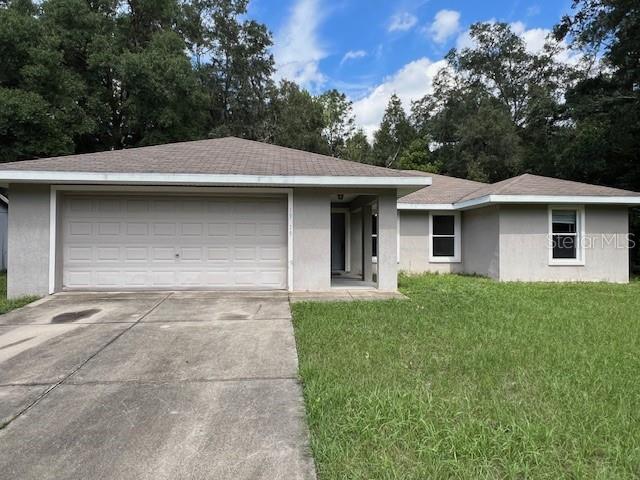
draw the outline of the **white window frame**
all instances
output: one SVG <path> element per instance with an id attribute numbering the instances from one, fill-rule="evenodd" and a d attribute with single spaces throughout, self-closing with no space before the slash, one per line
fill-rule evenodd
<path id="1" fill-rule="evenodd" d="M 585 250 L 584 246 L 585 226 L 585 209 L 584 205 L 549 205 L 548 210 L 548 246 L 549 266 L 585 266 Z M 572 210 L 576 211 L 576 259 L 557 259 L 553 257 L 553 210 Z"/>
<path id="2" fill-rule="evenodd" d="M 462 235 L 461 220 L 461 216 L 460 212 L 441 211 L 429 211 L 429 237 L 428 239 L 429 263 L 461 263 L 461 241 Z M 433 255 L 433 238 L 446 237 L 439 235 L 434 236 L 433 231 L 433 216 L 454 216 L 454 256 L 446 257 Z"/>

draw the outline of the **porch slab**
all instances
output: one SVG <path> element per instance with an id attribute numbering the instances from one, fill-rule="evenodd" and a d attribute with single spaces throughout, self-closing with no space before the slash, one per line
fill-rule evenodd
<path id="1" fill-rule="evenodd" d="M 407 300 L 406 296 L 398 292 L 387 292 L 374 290 L 358 289 L 353 290 L 341 289 L 335 289 L 337 290 L 318 292 L 290 292 L 289 297 L 290 303 L 307 302 L 324 302 L 347 301 L 373 301 L 396 300 Z"/>

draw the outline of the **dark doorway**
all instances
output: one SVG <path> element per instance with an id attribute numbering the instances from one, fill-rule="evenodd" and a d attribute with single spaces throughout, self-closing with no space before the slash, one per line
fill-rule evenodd
<path id="1" fill-rule="evenodd" d="M 344 272 L 346 268 L 345 256 L 346 248 L 345 242 L 346 230 L 346 220 L 345 213 L 341 212 L 331 212 L 331 272 Z"/>

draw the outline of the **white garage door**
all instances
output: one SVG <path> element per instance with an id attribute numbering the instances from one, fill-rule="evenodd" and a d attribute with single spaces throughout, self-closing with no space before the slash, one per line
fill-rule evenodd
<path id="1" fill-rule="evenodd" d="M 285 289 L 287 280 L 287 214 L 286 199 L 281 196 L 247 198 L 179 196 L 113 195 L 91 196 L 77 194 L 65 196 L 62 203 L 62 288 L 105 289 L 154 288 L 159 289 L 220 288 L 237 288 Z"/>

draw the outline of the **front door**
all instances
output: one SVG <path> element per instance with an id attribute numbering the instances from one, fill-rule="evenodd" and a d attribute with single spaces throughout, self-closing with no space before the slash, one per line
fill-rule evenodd
<path id="1" fill-rule="evenodd" d="M 346 230 L 345 213 L 341 212 L 331 212 L 331 272 L 345 272 L 345 238 Z"/>

